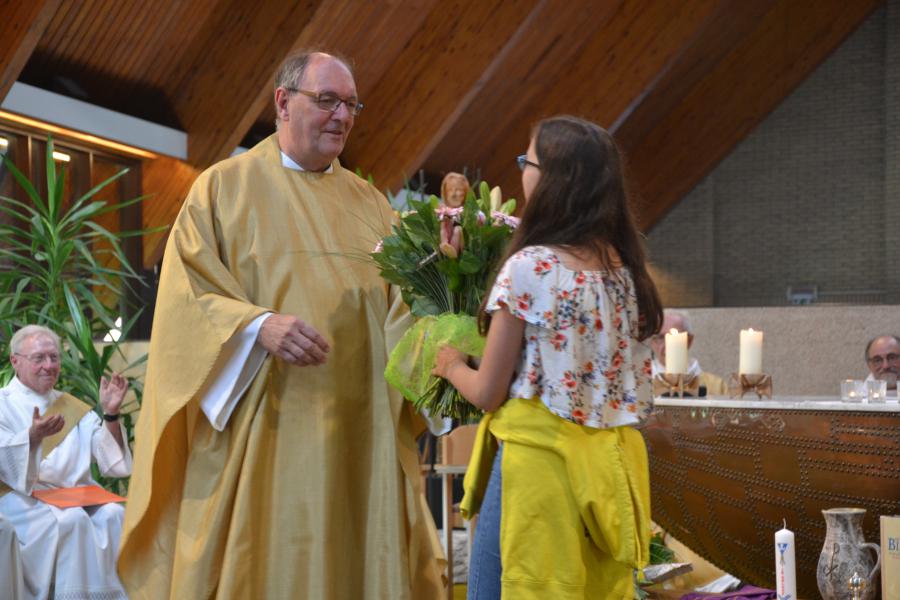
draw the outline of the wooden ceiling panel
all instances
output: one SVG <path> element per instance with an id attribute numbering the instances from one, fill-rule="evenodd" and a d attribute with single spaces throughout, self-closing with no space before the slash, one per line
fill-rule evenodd
<path id="1" fill-rule="evenodd" d="M 184 74 L 179 70 L 193 46 L 195 39 L 203 29 L 210 16 L 220 10 L 220 0 L 202 0 L 197 2 L 188 2 L 178 10 L 164 11 L 155 17 L 159 20 L 150 30 L 154 35 L 145 39 L 145 49 L 137 54 L 136 61 L 132 66 L 122 65 L 129 73 L 142 73 L 141 78 L 151 87 L 162 89 L 176 80 L 180 81 Z"/>
<path id="2" fill-rule="evenodd" d="M 308 48 L 321 48 L 342 54 L 352 63 L 358 92 L 363 102 L 369 104 L 369 97 L 378 83 L 389 69 L 439 0 L 396 0 L 384 3 L 367 2 L 361 3 L 356 0 L 325 0 L 297 41 L 292 51 Z M 271 86 L 262 90 L 260 105 L 264 107 L 257 120 L 269 128 L 276 118 Z M 333 15 L 353 15 L 347 18 L 335 19 Z M 368 118 L 368 107 L 362 119 Z"/>
<path id="3" fill-rule="evenodd" d="M 223 0 L 216 14 L 207 22 L 206 27 L 197 37 L 178 72 L 183 74 L 180 80 L 174 80 L 167 86 L 167 95 L 174 100 L 174 109 L 188 134 L 188 162 L 202 168 L 228 156 L 238 145 L 262 109 L 259 103 L 262 91 L 269 86 L 273 71 L 294 46 L 301 33 L 314 16 L 321 0 L 296 1 L 288 3 L 281 0 L 268 0 L 252 3 L 241 0 Z"/>
<path id="4" fill-rule="evenodd" d="M 0 99 L 4 98 L 19 76 L 60 5 L 60 0 L 46 0 L 41 1 L 4 3 L 0 16 L 2 19 L 0 27 L 0 59 L 2 67 L 0 71 Z"/>
<path id="5" fill-rule="evenodd" d="M 174 1 L 149 3 L 135 0 L 84 0 L 60 4 L 21 77 L 28 83 L 74 96 L 105 107 L 177 127 L 181 124 L 173 117 L 169 102 L 161 90 L 174 79 L 181 80 L 181 58 L 209 14 L 214 13 L 219 0 Z"/>
<path id="6" fill-rule="evenodd" d="M 442 2 L 434 8 L 370 96 L 366 100 L 369 106 L 355 125 L 345 152 L 348 162 L 373 175 L 379 186 L 395 189 L 423 163 L 434 136 L 458 115 L 459 103 L 484 84 L 499 63 L 497 58 L 535 7 L 534 1 L 483 0 L 479 2 Z"/>
<path id="7" fill-rule="evenodd" d="M 460 107 L 461 115 L 436 133 L 431 144 L 433 148 L 423 166 L 427 171 L 442 174 L 449 170 L 462 171 L 464 167 L 481 167 L 504 136 L 511 135 L 520 143 L 527 135 L 529 108 L 548 94 L 559 75 L 561 65 L 571 65 L 584 50 L 584 46 L 621 8 L 623 2 L 608 2 L 600 6 L 588 1 L 572 1 L 564 4 L 542 3 L 537 6 L 508 45 L 495 73 L 469 98 L 467 105 Z M 483 173 L 491 181 L 489 174 Z"/>
<path id="8" fill-rule="evenodd" d="M 717 0 L 685 0 L 675 3 L 652 0 L 629 0 L 621 5 L 565 68 L 559 68 L 556 77 L 546 81 L 544 93 L 536 96 L 522 112 L 522 117 L 494 135 L 491 143 L 477 149 L 475 155 L 486 181 L 500 185 L 514 196 L 519 190 L 519 173 L 513 158 L 524 151 L 527 144 L 530 125 L 542 118 L 562 113 L 573 114 L 590 119 L 608 127 L 651 87 L 658 73 L 684 50 L 698 30 L 715 12 Z M 484 122 L 484 128 L 492 126 Z"/>
<path id="9" fill-rule="evenodd" d="M 68 44 L 76 37 L 83 27 L 83 23 L 88 14 L 81 3 L 67 2 L 62 4 L 54 16 L 45 35 L 41 40 L 39 48 L 46 53 L 48 48 L 53 48 L 55 54 L 62 54 L 68 51 Z"/>
<path id="10" fill-rule="evenodd" d="M 678 56 L 662 69 L 650 88 L 633 102 L 610 127 L 619 145 L 625 148 L 633 148 L 656 123 L 677 106 L 699 81 L 743 39 L 757 27 L 760 21 L 775 4 L 777 0 L 756 0 L 750 3 L 743 0 L 727 0 L 720 3 L 711 17 L 700 27 L 693 39 Z"/>
<path id="11" fill-rule="evenodd" d="M 649 229 L 708 173 L 793 90 L 858 27 L 869 13 L 881 3 L 877 0 L 861 0 L 849 3 L 842 0 L 780 0 L 748 35 L 709 72 L 680 103 L 665 115 L 640 142 L 628 149 L 630 171 L 644 201 L 642 228 Z"/>
<path id="12" fill-rule="evenodd" d="M 116 56 L 123 59 L 122 47 L 137 48 L 145 31 L 140 27 L 141 19 L 141 6 L 137 4 L 120 2 L 110 7 L 109 12 L 104 15 L 105 19 L 95 19 L 102 31 L 115 28 L 122 36 L 102 36 L 101 42 L 94 45 L 90 52 L 86 53 L 88 63 L 99 63 L 103 57 Z M 123 65 L 123 72 L 127 72 L 127 68 Z"/>
<path id="13" fill-rule="evenodd" d="M 650 227 L 800 83 L 881 1 L 877 0 L 683 0 L 672 2 L 657 0 L 391 0 L 364 3 L 357 0 L 190 0 L 81 0 L 6 3 L 0 43 L 5 90 L 15 78 L 103 106 L 187 131 L 191 166 L 161 158 L 144 167 L 145 192 L 156 194 L 145 210 L 147 226 L 173 219 L 197 170 L 228 154 L 255 122 L 273 123 L 271 76 L 288 52 L 303 47 L 321 47 L 342 53 L 353 61 L 360 97 L 368 106 L 356 123 L 343 158 L 348 165 L 373 174 L 379 187 L 397 189 L 405 178 L 423 167 L 435 175 L 469 166 L 513 196 L 519 192 L 519 174 L 513 159 L 526 145 L 529 125 L 544 117 L 565 112 L 586 117 L 610 128 L 625 151 L 634 181 L 646 204 L 644 225 Z M 145 255 L 151 260 L 161 252 L 158 237 L 146 241 Z"/>

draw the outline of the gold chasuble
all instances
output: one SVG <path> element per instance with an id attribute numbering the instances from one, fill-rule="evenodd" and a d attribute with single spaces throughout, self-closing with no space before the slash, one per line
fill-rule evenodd
<path id="1" fill-rule="evenodd" d="M 383 374 L 389 349 L 407 327 L 409 318 L 398 291 L 385 283 L 365 256 L 390 229 L 392 209 L 376 189 L 334 161 L 332 173 L 302 172 L 283 167 L 275 135 L 246 153 L 213 166 L 197 179 L 170 233 L 161 274 L 142 409 L 137 426 L 134 463 L 119 563 L 120 576 L 131 599 L 281 598 L 302 599 L 432 599 L 441 595 L 443 559 L 434 527 L 422 494 L 415 440 L 423 422 L 385 382 Z M 228 339 L 266 311 L 296 315 L 319 331 L 332 346 L 324 366 L 296 367 L 269 356 L 220 433 L 213 429 L 198 403 L 224 359 L 219 353 Z"/>

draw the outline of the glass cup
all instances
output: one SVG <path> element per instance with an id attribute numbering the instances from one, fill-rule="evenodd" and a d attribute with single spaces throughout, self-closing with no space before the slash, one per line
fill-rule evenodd
<path id="1" fill-rule="evenodd" d="M 870 380 L 866 382 L 866 396 L 868 403 L 882 403 L 886 402 L 887 382 L 882 380 Z"/>
<path id="2" fill-rule="evenodd" d="M 861 380 L 846 379 L 841 384 L 841 399 L 845 402 L 862 402 L 867 396 L 865 381 Z"/>

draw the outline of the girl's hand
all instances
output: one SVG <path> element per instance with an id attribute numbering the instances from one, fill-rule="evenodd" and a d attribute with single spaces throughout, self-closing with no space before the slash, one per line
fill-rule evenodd
<path id="1" fill-rule="evenodd" d="M 447 379 L 451 370 L 457 363 L 465 365 L 467 357 L 467 355 L 455 348 L 445 345 L 440 348 L 436 357 L 435 366 L 432 371 L 432 374 Z"/>

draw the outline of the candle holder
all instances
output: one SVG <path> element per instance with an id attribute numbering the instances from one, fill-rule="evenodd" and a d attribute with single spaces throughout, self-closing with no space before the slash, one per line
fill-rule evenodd
<path id="1" fill-rule="evenodd" d="M 866 581 L 855 571 L 848 582 L 848 589 L 852 595 L 852 600 L 862 600 L 866 587 Z"/>
<path id="2" fill-rule="evenodd" d="M 742 374 L 732 373 L 729 378 L 728 386 L 729 390 L 729 396 L 732 398 L 741 398 L 750 391 L 755 392 L 759 400 L 764 397 L 772 399 L 772 377 L 768 374 Z"/>
<path id="3" fill-rule="evenodd" d="M 700 383 L 699 377 L 691 374 L 683 373 L 658 373 L 653 380 L 653 392 L 654 396 L 663 396 L 684 398 L 686 394 L 694 397 L 698 396 Z"/>

